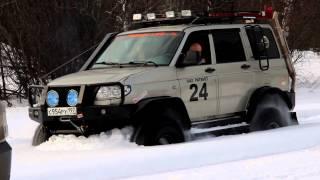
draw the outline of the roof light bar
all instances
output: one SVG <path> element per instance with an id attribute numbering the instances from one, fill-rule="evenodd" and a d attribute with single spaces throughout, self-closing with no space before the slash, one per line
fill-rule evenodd
<path id="1" fill-rule="evenodd" d="M 155 20 L 156 18 L 156 17 L 155 13 L 148 13 L 147 15 L 147 19 L 150 20 Z"/>
<path id="2" fill-rule="evenodd" d="M 258 17 L 252 16 L 243 16 L 243 19 L 256 19 Z"/>
<path id="3" fill-rule="evenodd" d="M 166 13 L 166 17 L 169 18 L 174 18 L 175 16 L 175 12 L 173 11 L 167 11 Z"/>
<path id="4" fill-rule="evenodd" d="M 136 21 L 142 20 L 142 14 L 134 14 L 133 16 L 133 20 Z"/>
<path id="5" fill-rule="evenodd" d="M 209 13 L 209 17 L 225 18 L 236 17 L 246 19 L 272 19 L 273 17 L 273 8 L 271 7 L 266 7 L 264 11 L 258 12 L 250 12 L 252 11 L 244 12 L 213 12 Z"/>
<path id="6" fill-rule="evenodd" d="M 265 10 L 266 18 L 271 19 L 273 18 L 274 10 L 273 12 L 273 7 L 266 7 Z"/>
<path id="7" fill-rule="evenodd" d="M 192 14 L 191 10 L 182 10 L 181 12 L 181 16 L 185 17 L 189 17 L 193 15 Z"/>
<path id="8" fill-rule="evenodd" d="M 190 17 L 196 18 L 202 18 L 203 16 L 203 19 L 208 18 L 204 21 L 217 20 L 226 21 L 230 19 L 231 21 L 240 19 L 245 20 L 246 22 L 250 22 L 246 20 L 263 20 L 272 19 L 273 17 L 273 8 L 271 7 L 265 6 L 264 10 L 262 11 L 250 11 L 226 12 L 228 11 L 222 12 L 209 12 L 199 16 L 200 17 L 193 17 L 193 14 L 191 10 L 182 10 L 181 12 L 169 11 L 165 12 L 165 14 L 161 14 L 149 13 L 147 15 L 143 14 L 134 14 L 133 17 L 133 21 L 144 21 L 142 20 L 149 21 L 178 21 L 176 22 L 191 19 Z"/>

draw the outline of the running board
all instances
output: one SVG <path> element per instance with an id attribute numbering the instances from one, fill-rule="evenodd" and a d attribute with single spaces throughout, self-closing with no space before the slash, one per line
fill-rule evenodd
<path id="1" fill-rule="evenodd" d="M 245 133 L 249 133 L 250 132 L 249 127 L 250 127 L 249 124 L 245 123 L 241 123 L 239 124 L 233 124 L 224 126 L 220 126 L 208 128 L 192 128 L 191 131 L 192 139 L 198 139 L 202 137 L 209 136 L 213 136 L 232 135 Z"/>
<path id="2" fill-rule="evenodd" d="M 214 136 L 231 135 L 244 133 L 248 133 L 249 131 L 249 125 L 248 123 L 244 121 L 243 116 L 239 115 L 235 116 L 231 116 L 218 119 L 209 120 L 205 121 L 194 122 L 192 125 L 191 131 L 190 131 L 193 138 L 193 139 L 197 139 L 204 136 Z"/>
<path id="3" fill-rule="evenodd" d="M 239 115 L 240 116 L 231 116 L 223 118 L 217 119 L 208 120 L 204 121 L 193 122 L 192 125 L 193 128 L 207 128 L 221 126 L 225 126 L 233 124 L 239 124 L 244 122 L 243 117 Z"/>

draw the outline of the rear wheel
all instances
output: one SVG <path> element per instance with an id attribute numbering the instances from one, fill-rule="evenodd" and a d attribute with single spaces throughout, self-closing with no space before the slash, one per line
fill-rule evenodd
<path id="1" fill-rule="evenodd" d="M 253 131 L 259 131 L 279 128 L 298 124 L 292 119 L 291 114 L 289 108 L 287 104 L 279 94 L 268 94 L 263 96 L 263 98 L 258 104 L 253 113 L 252 118 L 250 124 L 250 130 Z"/>
<path id="2" fill-rule="evenodd" d="M 33 137 L 32 144 L 33 146 L 37 146 L 48 140 L 50 138 L 51 134 L 49 131 L 44 125 L 40 124 L 37 128 L 35 132 Z"/>

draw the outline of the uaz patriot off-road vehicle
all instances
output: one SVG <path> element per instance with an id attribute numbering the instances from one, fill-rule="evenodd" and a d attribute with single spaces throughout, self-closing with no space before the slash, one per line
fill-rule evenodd
<path id="1" fill-rule="evenodd" d="M 154 145 L 184 142 L 189 137 L 191 127 L 197 135 L 204 128 L 211 130 L 214 134 L 219 135 L 228 132 L 244 132 L 264 130 L 297 124 L 295 113 L 291 112 L 295 105 L 295 95 L 294 91 L 295 73 L 290 60 L 285 40 L 271 9 L 266 11 L 257 13 L 248 12 L 228 13 L 209 13 L 205 16 L 192 16 L 190 11 L 183 11 L 178 15 L 173 12 L 166 12 L 167 18 L 158 18 L 153 12 L 145 16 L 136 13 L 133 17 L 136 29 L 125 32 L 108 34 L 79 72 L 56 79 L 45 86 L 30 86 L 30 92 L 41 87 L 42 93 L 40 98 L 36 99 L 34 93 L 30 93 L 30 105 L 29 116 L 40 124 L 34 135 L 33 144 L 37 145 L 45 141 L 53 134 L 79 134 L 88 135 L 126 126 L 132 126 L 134 131 L 131 140 L 142 145 Z"/>

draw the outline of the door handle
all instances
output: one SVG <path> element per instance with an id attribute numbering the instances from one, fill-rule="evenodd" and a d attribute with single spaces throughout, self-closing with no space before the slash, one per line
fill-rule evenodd
<path id="1" fill-rule="evenodd" d="M 244 63 L 241 67 L 242 69 L 246 69 L 245 70 L 250 68 L 252 66 L 245 64 Z"/>
<path id="2" fill-rule="evenodd" d="M 205 71 L 205 72 L 210 73 L 212 73 L 216 71 L 214 68 L 207 68 Z"/>

